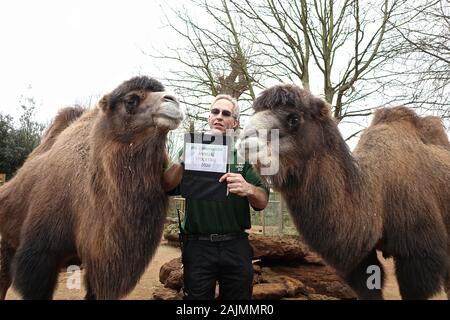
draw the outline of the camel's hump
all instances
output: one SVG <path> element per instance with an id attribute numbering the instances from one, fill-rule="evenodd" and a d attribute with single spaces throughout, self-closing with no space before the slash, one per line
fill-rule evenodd
<path id="1" fill-rule="evenodd" d="M 412 109 L 404 106 L 399 106 L 395 107 L 388 107 L 379 109 L 375 111 L 371 126 L 372 125 L 376 125 L 382 123 L 388 123 L 400 121 L 408 121 L 416 125 L 418 123 L 419 117 Z"/>

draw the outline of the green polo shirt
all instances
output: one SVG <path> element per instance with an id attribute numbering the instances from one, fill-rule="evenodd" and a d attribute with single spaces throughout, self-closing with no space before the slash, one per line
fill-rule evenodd
<path id="1" fill-rule="evenodd" d="M 191 199 L 187 198 L 185 204 L 185 219 L 183 225 L 184 232 L 188 234 L 222 234 L 242 231 L 251 227 L 249 203 L 247 197 L 242 197 L 230 192 L 225 201 L 212 201 Z M 230 172 L 241 174 L 247 182 L 255 186 L 263 188 L 269 196 L 269 190 L 263 182 L 260 177 L 254 169 L 248 162 L 244 163 L 236 164 L 237 154 L 236 149 L 234 152 L 234 160 L 230 167 Z M 252 208 L 256 210 L 261 208 Z"/>

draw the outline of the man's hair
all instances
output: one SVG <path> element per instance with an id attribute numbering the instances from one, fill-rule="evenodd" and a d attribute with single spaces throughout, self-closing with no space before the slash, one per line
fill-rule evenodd
<path id="1" fill-rule="evenodd" d="M 238 104 L 237 100 L 230 95 L 226 94 L 220 94 L 216 96 L 210 107 L 210 111 L 211 110 L 214 104 L 219 100 L 226 100 L 232 103 L 233 105 L 233 117 L 238 120 L 239 120 L 240 114 L 240 108 Z"/>

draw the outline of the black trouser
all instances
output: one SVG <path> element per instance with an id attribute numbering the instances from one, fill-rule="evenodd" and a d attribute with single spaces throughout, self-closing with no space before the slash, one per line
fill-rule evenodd
<path id="1" fill-rule="evenodd" d="M 253 284 L 253 269 L 252 262 L 253 250 L 247 237 L 244 238 L 214 242 L 202 240 L 188 240 L 184 241 L 183 255 L 182 259 L 184 271 L 184 285 L 185 299 L 192 300 L 207 300 L 214 299 L 215 295 L 216 280 L 219 284 L 219 298 L 225 300 L 251 300 Z"/>

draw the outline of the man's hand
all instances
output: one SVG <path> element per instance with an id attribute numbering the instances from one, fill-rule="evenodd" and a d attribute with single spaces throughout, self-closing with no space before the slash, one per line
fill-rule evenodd
<path id="1" fill-rule="evenodd" d="M 175 163 L 177 164 L 174 164 L 164 172 L 163 177 L 162 185 L 165 192 L 171 191 L 179 185 L 182 179 L 183 175 L 183 165 L 179 163 Z"/>
<path id="2" fill-rule="evenodd" d="M 246 181 L 241 174 L 233 173 L 225 173 L 219 180 L 219 182 L 227 181 L 228 187 L 229 192 L 239 195 L 239 196 L 248 197 L 254 194 L 254 186 Z"/>

